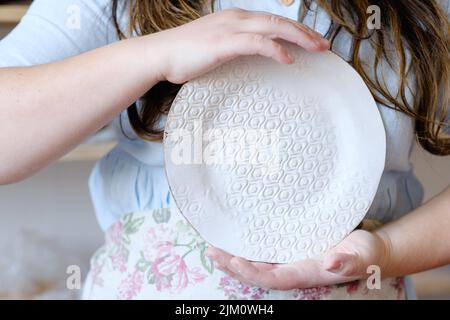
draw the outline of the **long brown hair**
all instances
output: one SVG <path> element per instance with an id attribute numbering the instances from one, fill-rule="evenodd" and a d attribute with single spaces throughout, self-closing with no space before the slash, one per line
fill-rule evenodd
<path id="1" fill-rule="evenodd" d="M 362 77 L 371 90 L 377 102 L 404 113 L 414 118 L 416 137 L 424 149 L 436 155 L 450 155 L 450 138 L 444 131 L 450 127 L 447 117 L 449 113 L 450 95 L 450 24 L 447 15 L 437 0 L 315 0 L 316 4 L 330 16 L 332 21 L 326 36 L 333 43 L 339 33 L 344 30 L 350 33 L 353 38 L 350 63 Z M 182 25 L 198 18 L 213 8 L 213 0 L 131 0 L 129 6 L 130 32 L 139 35 L 146 35 Z M 160 116 L 168 112 L 172 102 L 181 86 L 165 82 L 161 82 L 148 91 L 142 99 L 143 106 L 139 109 L 134 105 L 127 109 L 131 126 L 141 138 L 149 140 L 160 140 L 163 133 L 154 127 Z M 379 77 L 378 72 L 382 62 L 388 62 L 399 74 L 398 92 L 393 95 Z M 373 74 L 366 71 L 360 56 L 363 41 L 370 41 L 375 51 L 375 57 L 373 63 Z M 382 11 L 382 28 L 370 30 L 366 24 L 368 17 L 367 8 L 372 5 L 377 5 Z M 120 38 L 125 38 L 124 32 L 120 29 L 117 16 L 118 0 L 113 0 L 113 18 Z M 304 19 L 311 6 L 313 0 L 303 0 L 301 19 Z M 407 90 L 412 90 L 414 97 L 413 103 L 408 102 L 406 94 Z M 408 83 L 409 74 L 413 75 L 414 83 Z M 395 48 L 395 54 L 391 54 L 391 47 Z"/>

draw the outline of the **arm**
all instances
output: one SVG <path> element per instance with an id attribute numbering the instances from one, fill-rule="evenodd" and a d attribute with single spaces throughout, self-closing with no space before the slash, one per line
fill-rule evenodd
<path id="1" fill-rule="evenodd" d="M 0 69 L 0 127 L 2 131 L 0 138 L 0 184 L 15 182 L 32 174 L 67 152 L 104 125 L 159 81 L 165 80 L 177 83 L 183 83 L 241 55 L 262 55 L 287 64 L 293 62 L 286 48 L 275 40 L 279 39 L 295 43 L 312 51 L 329 49 L 329 43 L 318 34 L 296 22 L 264 13 L 254 13 L 241 10 L 227 10 L 223 12 L 204 17 L 181 27 L 151 35 L 123 41 L 57 62 L 29 67 Z"/>
<path id="2" fill-rule="evenodd" d="M 450 188 L 438 196 L 410 214 L 382 228 L 377 232 L 384 241 L 388 247 L 389 257 L 384 267 L 384 276 L 395 276 L 415 273 L 445 265 L 450 263 Z"/>
<path id="3" fill-rule="evenodd" d="M 72 58 L 44 65 L 29 67 L 0 69 L 0 125 L 1 129 L 0 144 L 0 182 L 11 182 L 19 180 L 35 172 L 67 152 L 110 121 L 116 115 L 138 98 L 161 79 L 155 53 L 147 55 L 154 58 L 143 59 L 145 47 L 151 46 L 151 42 L 146 39 L 132 39 L 101 48 Z"/>
<path id="4" fill-rule="evenodd" d="M 414 273 L 445 265 L 450 263 L 450 188 L 443 193 L 408 215 L 373 232 L 359 230 L 352 233 L 337 246 L 325 254 L 319 259 L 312 259 L 285 265 L 274 265 L 249 262 L 241 258 L 234 257 L 216 248 L 208 249 L 207 255 L 215 261 L 218 268 L 232 276 L 244 282 L 264 287 L 285 290 L 297 288 L 306 288 L 347 282 L 368 277 L 367 266 L 376 265 L 380 267 L 382 277 L 395 277 Z"/>

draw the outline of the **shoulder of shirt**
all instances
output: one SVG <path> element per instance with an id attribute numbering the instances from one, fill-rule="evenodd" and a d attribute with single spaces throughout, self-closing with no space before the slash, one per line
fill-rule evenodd
<path id="1" fill-rule="evenodd" d="M 74 6 L 85 7 L 99 10 L 101 11 L 111 6 L 112 2 L 111 0 L 60 0 L 56 1 L 52 0 L 34 0 L 30 6 L 30 10 L 40 10 L 44 9 L 47 10 L 50 8 L 55 8 L 59 10 L 62 9 L 67 9 Z"/>
<path id="2" fill-rule="evenodd" d="M 89 15 L 98 19 L 98 22 L 106 22 L 110 20 L 112 11 L 112 0 L 38 0 L 34 0 L 30 6 L 27 15 L 35 15 L 46 16 L 58 14 L 69 14 L 79 9 L 79 15 L 84 16 Z M 119 1 L 118 12 L 119 17 L 123 17 L 127 7 L 126 2 Z"/>

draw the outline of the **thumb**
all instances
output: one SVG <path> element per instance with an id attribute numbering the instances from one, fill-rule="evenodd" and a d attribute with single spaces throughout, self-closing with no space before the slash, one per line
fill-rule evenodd
<path id="1" fill-rule="evenodd" d="M 335 253 L 337 252 L 326 255 L 323 259 L 323 266 L 326 271 L 342 276 L 347 277 L 359 277 L 365 274 L 365 265 L 366 265 L 360 255 L 356 253 L 349 254 L 347 253 Z"/>

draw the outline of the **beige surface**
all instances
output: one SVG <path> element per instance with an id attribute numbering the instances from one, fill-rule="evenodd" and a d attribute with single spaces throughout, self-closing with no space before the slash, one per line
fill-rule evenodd
<path id="1" fill-rule="evenodd" d="M 63 157 L 58 161 L 62 162 L 83 161 L 93 161 L 101 159 L 105 155 L 111 150 L 112 150 L 116 143 L 102 143 L 100 144 L 85 144 L 81 145 Z"/>
<path id="2" fill-rule="evenodd" d="M 425 299 L 430 298 L 450 298 L 450 268 L 443 268 L 436 270 L 430 271 L 418 274 L 413 277 L 413 281 L 419 298 Z"/>
<path id="3" fill-rule="evenodd" d="M 21 18 L 26 12 L 29 6 L 25 5 L 0 5 L 0 24 L 15 24 L 19 22 Z"/>

